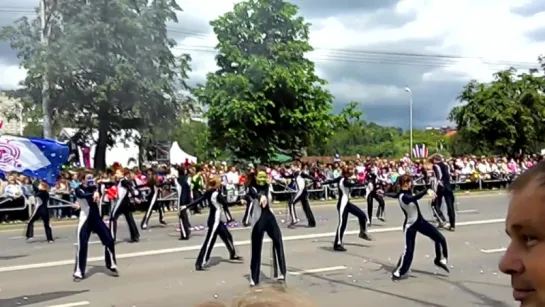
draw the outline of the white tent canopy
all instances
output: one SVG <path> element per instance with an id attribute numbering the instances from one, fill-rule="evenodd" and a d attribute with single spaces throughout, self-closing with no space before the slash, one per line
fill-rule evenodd
<path id="1" fill-rule="evenodd" d="M 117 162 L 124 167 L 138 166 L 139 156 L 139 147 L 133 139 L 135 137 L 140 137 L 139 133 L 135 130 L 122 130 L 115 140 L 115 144 L 106 149 L 106 165 L 111 165 Z M 87 145 L 90 150 L 90 168 L 94 167 L 94 158 L 96 146 L 96 142 L 98 139 L 98 131 L 93 129 L 92 134 L 87 142 Z M 72 138 L 78 131 L 78 129 L 72 128 L 65 128 L 61 130 L 60 135 L 67 139 Z M 84 162 L 82 148 L 78 148 L 80 157 L 80 164 L 85 166 Z M 129 161 L 135 161 L 130 163 Z"/>
<path id="2" fill-rule="evenodd" d="M 189 163 L 197 163 L 197 158 L 188 154 L 181 149 L 178 143 L 178 142 L 175 141 L 172 145 L 170 151 L 170 161 L 171 165 L 176 165 L 183 164 L 186 162 L 186 158 Z"/>

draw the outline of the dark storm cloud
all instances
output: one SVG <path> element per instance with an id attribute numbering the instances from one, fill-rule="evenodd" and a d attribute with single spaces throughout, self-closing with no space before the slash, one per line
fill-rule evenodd
<path id="1" fill-rule="evenodd" d="M 362 84 L 361 88 L 354 88 L 351 93 L 332 92 L 336 97 L 334 110 L 340 111 L 350 99 L 346 97 L 355 97 L 354 92 L 363 91 L 371 84 L 377 97 L 368 97 L 370 93 L 361 93 L 361 97 L 365 97 L 365 101 L 361 101 L 363 110 L 367 119 L 383 125 L 390 125 L 408 128 L 409 124 L 408 111 L 409 96 L 403 90 L 406 85 L 411 88 L 413 95 L 413 123 L 415 128 L 423 128 L 430 125 L 442 125 L 447 124 L 447 117 L 453 102 L 466 82 L 453 80 L 445 82 L 432 81 L 424 81 L 422 78 L 425 73 L 440 69 L 452 63 L 452 61 L 438 59 L 431 57 L 417 57 L 394 55 L 371 55 L 362 53 L 358 56 L 346 57 L 337 61 L 329 61 L 317 62 L 323 77 L 329 81 L 333 88 L 341 80 L 351 80 L 357 84 Z M 397 53 L 416 54 L 426 53 L 425 48 L 436 44 L 440 41 L 436 39 L 428 39 L 424 40 L 408 40 L 382 44 L 367 45 L 365 51 L 393 51 Z M 385 98 L 376 92 L 382 85 L 385 89 L 393 86 L 399 88 L 400 94 L 392 98 Z"/>
<path id="2" fill-rule="evenodd" d="M 27 0 L 18 1 L 10 0 L 2 0 L 0 6 L 0 28 L 3 28 L 5 26 L 13 25 L 15 21 L 25 16 L 32 17 L 34 10 L 34 5 L 38 2 Z M 16 51 L 11 48 L 8 42 L 0 41 L 0 64 L 7 65 L 18 65 L 19 61 L 16 55 Z"/>
<path id="3" fill-rule="evenodd" d="M 520 7 L 510 10 L 514 13 L 525 17 L 529 17 L 539 13 L 545 11 L 545 1 L 541 0 L 535 0 L 530 3 Z"/>
<path id="4" fill-rule="evenodd" d="M 449 61 L 439 60 L 428 57 L 417 57 L 386 54 L 382 52 L 411 53 L 421 53 L 425 52 L 424 47 L 434 45 L 438 40 L 430 39 L 423 40 L 407 40 L 388 43 L 374 44 L 366 45 L 363 52 L 346 53 L 342 52 L 336 52 L 329 56 L 319 57 L 325 60 L 317 61 L 321 72 L 322 70 L 325 74 L 323 77 L 333 84 L 334 80 L 347 79 L 351 79 L 361 83 L 380 85 L 411 86 L 416 82 L 420 82 L 423 74 L 432 70 L 446 65 Z M 374 54 L 369 52 L 377 52 Z"/>
<path id="5" fill-rule="evenodd" d="M 413 126 L 417 129 L 421 129 L 430 126 L 436 127 L 449 124 L 447 118 L 451 109 L 459 103 L 455 100 L 465 82 L 461 81 L 444 82 L 422 83 L 415 87 L 411 87 L 413 102 Z M 404 92 L 395 99 L 388 99 L 380 98 L 372 103 L 362 103 L 360 108 L 364 113 L 365 119 L 383 125 L 400 127 L 404 129 L 409 129 L 409 94 Z M 334 109 L 337 113 L 344 108 L 348 101 L 344 100 L 336 100 L 334 104 Z M 399 92 L 403 91 L 402 87 Z"/>
<path id="6" fill-rule="evenodd" d="M 301 14 L 308 18 L 325 18 L 353 12 L 363 12 L 361 13 L 370 12 L 384 8 L 391 8 L 399 2 L 399 0 L 323 0 L 291 0 L 290 2 L 296 5 L 300 8 Z"/>
<path id="7" fill-rule="evenodd" d="M 545 41 L 545 27 L 540 28 L 534 29 L 526 33 L 525 36 L 533 40 L 539 42 L 541 42 Z"/>
<path id="8" fill-rule="evenodd" d="M 11 46 L 6 42 L 1 42 L 0 40 L 0 64 L 9 65 L 7 66 L 15 65 L 19 65 L 19 61 L 17 57 L 17 52 L 11 48 Z"/>

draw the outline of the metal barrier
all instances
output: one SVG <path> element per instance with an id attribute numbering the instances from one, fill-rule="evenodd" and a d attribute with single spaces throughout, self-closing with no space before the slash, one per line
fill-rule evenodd
<path id="1" fill-rule="evenodd" d="M 483 190 L 483 184 L 499 184 L 503 183 L 509 185 L 516 176 L 511 176 L 500 179 L 491 179 L 483 180 L 481 177 L 474 181 L 460 180 L 462 181 L 452 181 L 451 184 L 458 190 L 462 185 L 475 184 L 478 186 L 478 190 Z M 23 206 L 14 208 L 2 208 L 2 205 L 12 200 L 8 198 L 0 201 L 0 213 L 28 210 L 29 216 L 32 214 L 32 206 L 29 205 L 29 201 L 25 196 L 25 201 Z M 55 209 L 72 207 L 74 203 L 52 196 L 48 205 L 48 209 Z M 290 188 L 288 185 L 282 184 L 276 186 L 284 186 L 285 190 L 271 190 L 272 195 L 292 194 L 297 192 L 297 190 Z M 158 198 L 157 201 L 174 201 L 178 202 L 178 196 L 176 191 L 175 191 L 162 198 Z M 323 192 L 326 196 L 330 194 L 331 187 L 327 186 L 324 186 L 318 189 L 309 189 L 308 192 L 311 193 Z M 413 186 L 418 187 L 426 186 L 429 184 L 423 181 L 423 177 L 419 177 L 413 181 Z M 247 192 L 244 186 L 236 185 L 235 184 L 237 196 L 244 196 Z M 352 189 L 355 190 L 363 190 L 367 188 L 364 186 Z M 222 193 L 225 197 L 227 194 L 226 189 L 222 189 Z M 102 206 L 110 205 L 108 203 L 103 203 Z M 57 204 L 52 204 L 51 200 Z"/>
<path id="2" fill-rule="evenodd" d="M 55 197 L 50 197 L 50 201 L 48 204 L 48 209 L 71 208 L 74 204 L 75 203 Z M 52 200 L 57 203 L 56 205 L 52 205 L 51 199 Z M 61 204 L 58 204 L 59 203 Z"/>
<path id="3" fill-rule="evenodd" d="M 30 211 L 28 199 L 27 198 L 23 196 L 24 200 L 24 205 L 19 207 L 9 208 L 0 208 L 0 212 L 7 212 L 22 211 L 28 208 L 29 210 L 29 214 L 31 213 Z M 11 198 L 7 198 L 0 201 L 0 206 L 14 200 Z"/>

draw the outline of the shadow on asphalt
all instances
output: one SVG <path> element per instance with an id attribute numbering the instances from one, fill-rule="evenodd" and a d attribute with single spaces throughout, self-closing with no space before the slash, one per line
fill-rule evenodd
<path id="1" fill-rule="evenodd" d="M 80 291 L 65 291 L 45 293 L 32 295 L 15 297 L 6 299 L 0 299 L 0 306 L 5 307 L 16 307 L 25 306 L 42 303 L 58 299 L 89 292 L 89 290 L 82 290 Z"/>
<path id="2" fill-rule="evenodd" d="M 13 255 L 9 256 L 0 256 L 0 260 L 8 261 L 11 260 L 21 258 L 27 257 L 30 255 Z M 2 306 L 1 304 L 0 306 Z"/>
<path id="3" fill-rule="evenodd" d="M 440 282 L 444 282 L 456 288 L 482 302 L 482 305 L 488 306 L 503 307 L 507 307 L 511 306 L 511 305 L 499 300 L 494 299 L 489 296 L 485 295 L 474 290 L 465 285 L 465 283 L 473 283 L 468 281 L 454 281 L 447 279 L 445 275 L 432 273 L 424 271 L 418 270 L 411 270 L 411 272 L 426 275 L 431 277 Z M 369 260 L 368 261 L 383 266 L 378 270 L 387 270 L 391 273 L 395 268 L 395 266 L 391 264 L 388 264 L 378 260 L 353 254 L 349 255 Z M 479 284 L 479 282 L 474 282 L 474 283 Z M 480 284 L 486 284 L 485 282 Z"/>

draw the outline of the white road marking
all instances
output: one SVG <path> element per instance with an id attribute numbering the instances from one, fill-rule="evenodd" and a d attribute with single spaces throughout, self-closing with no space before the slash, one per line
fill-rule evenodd
<path id="1" fill-rule="evenodd" d="M 470 209 L 468 210 L 460 210 L 455 213 L 476 213 L 480 212 L 476 209 Z"/>
<path id="2" fill-rule="evenodd" d="M 91 305 L 90 302 L 86 301 L 82 301 L 78 302 L 70 303 L 66 304 L 56 305 L 46 306 L 49 307 L 72 307 L 83 306 L 87 306 Z"/>
<path id="3" fill-rule="evenodd" d="M 504 248 L 498 248 L 496 249 L 481 249 L 480 251 L 483 253 L 487 254 L 496 253 L 504 252 L 508 249 Z"/>
<path id="4" fill-rule="evenodd" d="M 7 239 L 13 240 L 26 239 L 26 237 L 24 236 L 16 236 L 14 237 L 10 237 Z M 39 237 L 45 237 L 45 235 L 35 235 L 34 238 Z"/>
<path id="5" fill-rule="evenodd" d="M 343 270 L 347 269 L 347 267 L 345 266 L 335 266 L 333 267 L 328 267 L 313 269 L 299 271 L 293 272 L 288 272 L 289 275 L 297 276 L 301 275 L 310 274 L 327 272 Z"/>
<path id="6" fill-rule="evenodd" d="M 202 245 L 195 245 L 193 246 L 189 246 L 165 249 L 153 250 L 121 254 L 116 255 L 116 259 L 123 259 L 159 255 L 183 252 L 200 250 Z M 34 269 L 56 267 L 61 266 L 74 265 L 74 259 L 70 259 L 68 260 L 64 260 L 49 262 L 10 266 L 0 267 L 0 273 Z M 315 239 L 335 236 L 335 232 L 330 232 L 326 233 L 317 233 L 302 235 L 287 236 L 283 238 L 283 242 L 291 241 Z M 504 223 L 506 219 L 490 219 L 486 220 L 477 220 L 457 223 L 458 227 L 477 225 L 482 225 Z M 371 229 L 368 233 L 384 233 L 402 231 L 402 227 L 394 227 L 390 228 Z M 88 258 L 88 262 L 100 262 L 104 261 L 104 256 Z M 250 245 L 252 241 L 248 240 L 234 242 L 236 246 Z M 352 235 L 359 234 L 359 230 L 354 230 L 350 231 L 346 231 L 344 235 Z M 226 247 L 222 242 L 215 245 L 221 247 Z M 266 238 L 262 242 L 271 242 L 270 238 Z"/>
<path id="7" fill-rule="evenodd" d="M 103 242 L 99 241 L 89 241 L 88 244 L 91 245 L 96 244 L 100 244 Z M 79 244 L 77 243 L 72 244 L 75 246 L 76 246 Z"/>

